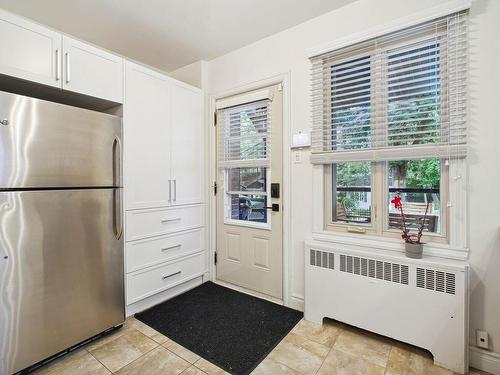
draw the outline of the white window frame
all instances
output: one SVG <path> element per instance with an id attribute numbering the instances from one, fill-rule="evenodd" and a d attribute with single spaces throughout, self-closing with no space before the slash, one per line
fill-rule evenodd
<path id="1" fill-rule="evenodd" d="M 441 186 L 442 192 L 447 192 L 447 204 L 443 203 L 447 210 L 447 243 L 434 242 L 426 245 L 424 254 L 448 259 L 467 260 L 468 256 L 468 226 L 467 213 L 468 195 L 467 158 L 463 159 L 450 159 L 448 167 L 447 189 L 443 188 L 443 176 Z M 325 200 L 327 188 L 326 172 L 327 166 L 319 164 L 312 164 L 313 216 L 312 238 L 317 241 L 328 242 L 344 248 L 363 248 L 382 252 L 391 251 L 400 252 L 404 251 L 404 245 L 400 238 L 398 239 L 365 233 L 364 235 L 354 234 L 347 232 L 326 230 L 327 219 L 330 214 Z M 471 0 L 455 0 L 446 4 L 438 5 L 406 18 L 396 19 L 387 24 L 381 25 L 360 33 L 353 34 L 346 38 L 339 39 L 308 50 L 308 57 L 317 56 L 330 51 L 346 47 L 369 39 L 374 38 L 457 12 L 469 9 L 471 5 Z M 377 210 L 377 207 L 373 208 L 374 192 L 372 185 L 372 209 Z M 379 220 L 379 224 L 385 222 L 385 217 L 383 221 Z M 384 189 L 388 183 L 384 182 Z M 372 180 L 374 172 L 372 168 Z"/>

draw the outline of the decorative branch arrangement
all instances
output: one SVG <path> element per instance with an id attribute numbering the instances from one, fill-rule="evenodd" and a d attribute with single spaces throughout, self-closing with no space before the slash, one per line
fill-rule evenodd
<path id="1" fill-rule="evenodd" d="M 391 201 L 396 209 L 399 209 L 400 213 L 401 228 L 402 232 L 402 237 L 406 243 L 417 244 L 421 244 L 421 238 L 423 234 L 423 231 L 429 208 L 429 203 L 427 203 L 425 213 L 423 217 L 418 219 L 419 221 L 418 230 L 416 234 L 412 234 L 406 224 L 406 217 L 403 208 L 402 200 L 398 191 Z"/>

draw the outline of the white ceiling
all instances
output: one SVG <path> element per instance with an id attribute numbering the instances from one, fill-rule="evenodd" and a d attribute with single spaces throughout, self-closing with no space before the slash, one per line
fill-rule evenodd
<path id="1" fill-rule="evenodd" d="M 166 71 L 171 71 L 177 68 L 202 59 L 208 60 L 293 26 L 354 1 L 355 0 L 141 0 L 0 0 L 1 7 L 118 53 Z"/>

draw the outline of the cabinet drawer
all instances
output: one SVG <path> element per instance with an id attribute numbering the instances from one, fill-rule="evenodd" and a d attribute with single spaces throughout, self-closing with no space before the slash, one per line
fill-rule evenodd
<path id="1" fill-rule="evenodd" d="M 155 294 L 174 286 L 192 279 L 203 274 L 204 270 L 204 253 L 191 255 L 176 261 L 138 271 L 133 273 L 127 274 L 127 304 L 131 304 Z"/>
<path id="2" fill-rule="evenodd" d="M 187 253 L 192 253 L 203 250 L 203 230 L 200 229 L 192 232 L 152 238 L 130 242 L 126 243 L 126 250 L 127 272 L 131 272 L 167 261 Z"/>
<path id="3" fill-rule="evenodd" d="M 203 206 L 189 206 L 191 207 L 171 208 L 144 210 L 128 211 L 126 215 L 127 222 L 126 233 L 127 242 L 134 240 L 171 233 L 182 230 L 198 228 L 203 225 Z"/>

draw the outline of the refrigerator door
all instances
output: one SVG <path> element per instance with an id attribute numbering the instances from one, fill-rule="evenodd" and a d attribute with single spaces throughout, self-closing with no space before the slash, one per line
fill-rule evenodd
<path id="1" fill-rule="evenodd" d="M 121 186 L 120 166 L 121 142 L 121 119 L 115 116 L 0 91 L 0 189 L 68 187 Z"/>
<path id="2" fill-rule="evenodd" d="M 78 190 L 0 192 L 0 221 L 2 229 L 0 233 L 0 374 L 11 374 L 38 362 L 105 330 L 124 322 L 124 266 L 120 216 L 121 206 L 121 189 L 84 189 Z"/>

